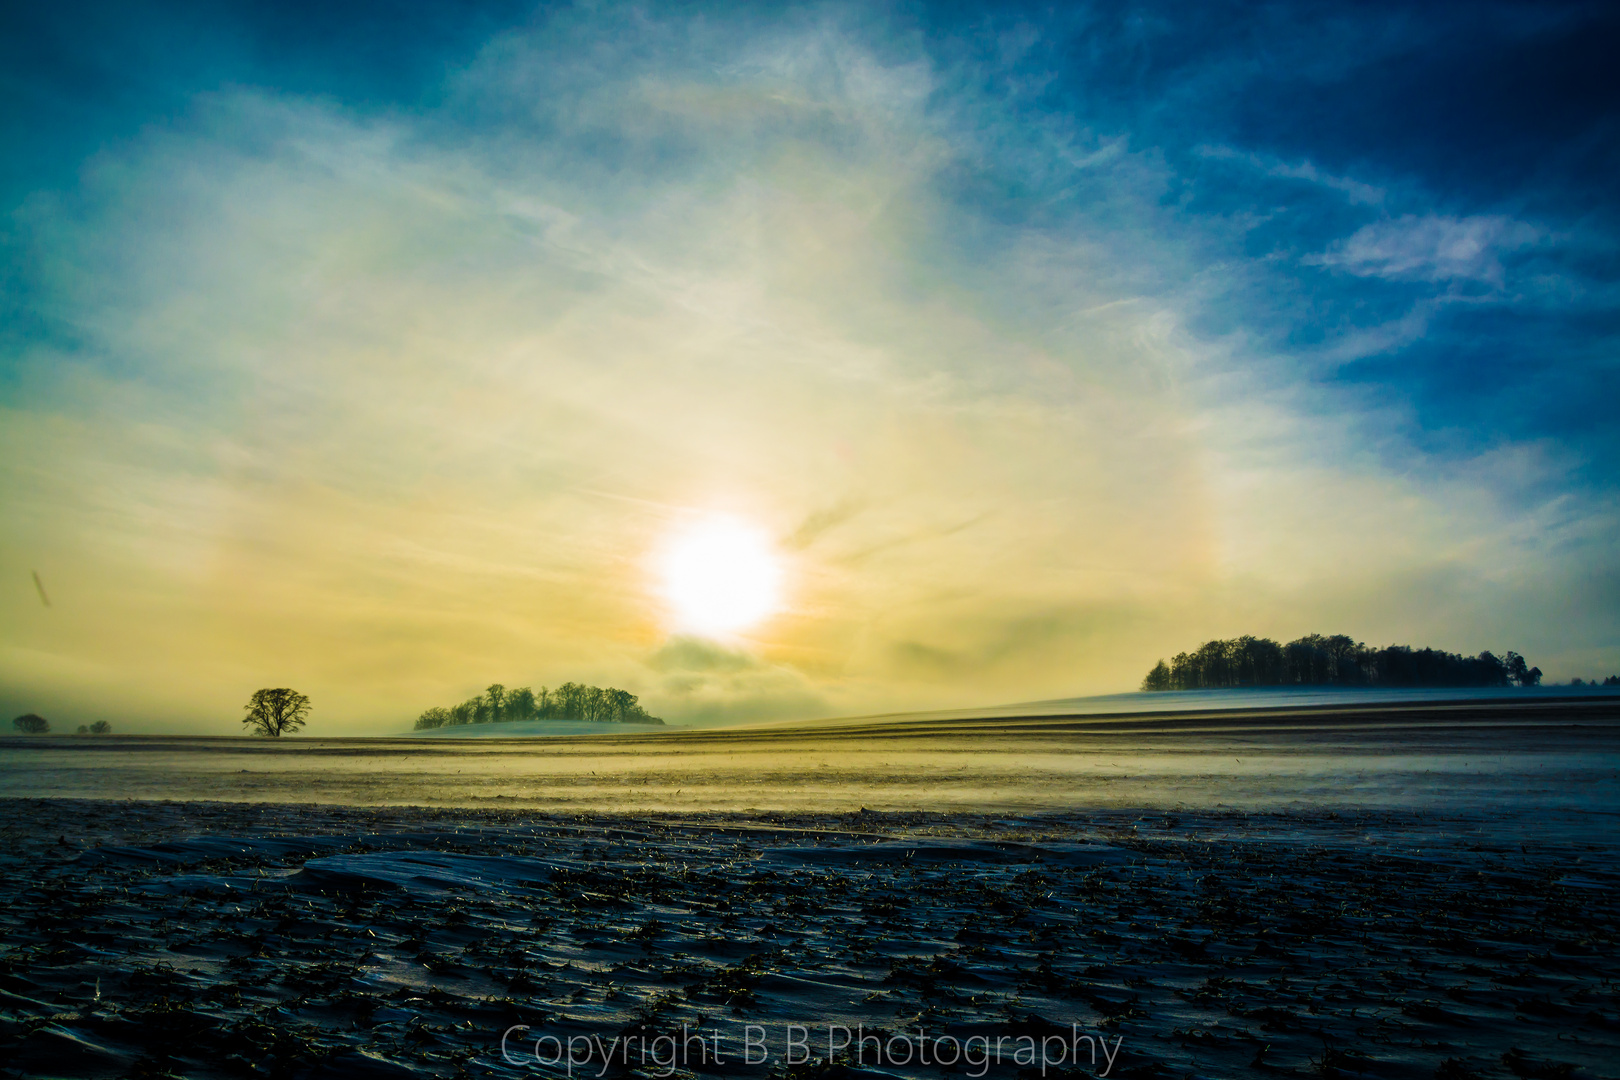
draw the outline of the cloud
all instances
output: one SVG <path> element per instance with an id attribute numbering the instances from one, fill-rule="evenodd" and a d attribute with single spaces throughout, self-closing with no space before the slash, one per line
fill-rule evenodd
<path id="1" fill-rule="evenodd" d="M 692 673 L 734 672 L 755 670 L 762 666 L 758 658 L 741 649 L 731 648 L 714 641 L 686 636 L 676 636 L 665 642 L 648 658 L 648 666 L 659 672 Z"/>
<path id="2" fill-rule="evenodd" d="M 1237 162 L 1246 165 L 1265 176 L 1283 179 L 1298 180 L 1337 192 L 1353 205 L 1380 206 L 1385 200 L 1387 193 L 1382 187 L 1360 181 L 1350 176 L 1336 175 L 1322 170 L 1310 160 L 1287 162 L 1270 155 L 1241 151 L 1233 147 L 1202 145 L 1194 148 L 1194 154 L 1205 159 Z"/>
<path id="3" fill-rule="evenodd" d="M 788 550 L 801 550 L 813 543 L 823 534 L 851 519 L 861 512 L 862 506 L 858 500 L 844 499 L 829 506 L 812 511 L 804 519 L 782 543 Z"/>
<path id="4" fill-rule="evenodd" d="M 746 649 L 697 638 L 675 637 L 661 645 L 647 660 L 648 667 L 660 674 L 656 685 L 661 706 L 668 718 L 677 722 L 706 725 L 763 722 L 830 715 L 834 708 L 805 675 L 788 665 L 770 663 Z"/>
<path id="5" fill-rule="evenodd" d="M 13 217 L 43 329 L 7 354 L 0 447 L 6 562 L 40 569 L 54 590 L 46 613 L 31 588 L 1 594 L 0 683 L 67 698 L 74 673 L 92 671 L 140 716 L 218 731 L 257 685 L 297 685 L 337 730 L 397 730 L 431 702 L 458 699 L 492 681 L 624 685 L 671 720 L 732 721 L 1052 697 L 1132 687 L 1152 659 L 1210 636 L 1328 629 L 1402 640 L 1401 620 L 1472 626 L 1508 588 L 1492 571 L 1555 584 L 1570 565 L 1602 568 L 1608 495 L 1578 489 L 1579 450 L 1539 455 L 1532 484 L 1516 448 L 1567 439 L 1467 429 L 1400 381 L 1420 364 L 1336 383 L 1321 362 L 1392 354 L 1451 330 L 1452 291 L 1506 290 L 1516 257 L 1544 256 L 1544 231 L 1503 215 L 1440 210 L 1418 183 L 1357 179 L 1326 153 L 1159 143 L 1061 98 L 1033 32 L 990 58 L 847 8 L 705 18 L 656 7 L 567 8 L 497 34 L 433 94 L 407 107 L 376 108 L 273 89 L 211 91 L 88 162 L 71 187 L 35 197 Z M 671 638 L 651 553 L 693 513 L 743 516 L 774 536 L 784 565 L 786 607 L 739 644 Z M 1417 580 L 1484 582 L 1415 606 L 1401 590 Z M 1431 428 L 1466 430 L 1494 453 L 1428 438 Z M 1564 539 L 1555 559 L 1539 546 L 1550 521 Z"/>
<path id="6" fill-rule="evenodd" d="M 1458 217 L 1408 214 L 1396 219 L 1370 223 L 1322 253 L 1305 259 L 1306 264 L 1341 270 L 1358 276 L 1433 283 L 1476 282 L 1500 288 L 1505 282 L 1501 257 L 1531 247 L 1545 234 L 1530 224 L 1500 216 Z"/>

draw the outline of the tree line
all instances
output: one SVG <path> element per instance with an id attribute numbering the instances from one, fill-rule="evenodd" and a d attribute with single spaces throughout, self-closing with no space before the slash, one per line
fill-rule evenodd
<path id="1" fill-rule="evenodd" d="M 1373 649 L 1347 636 L 1311 634 L 1283 645 L 1271 639 L 1248 636 L 1207 642 L 1194 651 L 1177 654 L 1168 664 L 1161 659 L 1142 681 L 1144 691 L 1276 686 L 1484 687 L 1539 684 L 1543 674 L 1513 650 L 1501 658 L 1486 650 L 1474 658 L 1435 649 L 1396 645 Z"/>
<path id="2" fill-rule="evenodd" d="M 417 730 L 463 725 L 542 719 L 572 720 L 611 723 L 637 723 L 663 725 L 664 721 L 647 713 L 639 703 L 637 695 L 613 687 L 603 688 L 568 682 L 554 689 L 521 687 L 512 690 L 497 682 L 484 692 L 450 708 L 435 706 L 424 711 L 414 725 Z"/>
<path id="3" fill-rule="evenodd" d="M 50 730 L 49 720 L 37 714 L 29 713 L 14 718 L 13 726 L 17 731 L 27 734 L 47 734 Z M 111 734 L 111 723 L 102 719 L 88 725 L 78 725 L 76 735 L 94 734 Z"/>

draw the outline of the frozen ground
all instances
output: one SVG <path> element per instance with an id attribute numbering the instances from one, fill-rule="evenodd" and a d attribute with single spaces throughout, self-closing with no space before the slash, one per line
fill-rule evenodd
<path id="1" fill-rule="evenodd" d="M 937 1058 L 975 1037 L 1006 1040 L 988 1075 L 1038 1077 L 1040 1065 L 1017 1060 L 1020 1036 L 1043 1040 L 1052 1076 L 1166 1077 L 1298 1074 L 1427 1078 L 1613 1076 L 1620 1057 L 1620 875 L 1611 828 L 1562 813 L 1545 819 L 1393 813 L 980 815 L 552 816 L 516 812 L 10 800 L 6 852 L 0 864 L 0 1053 L 19 1076 L 564 1076 L 565 1066 L 535 1064 L 533 1039 L 646 1039 L 700 1028 L 722 1065 L 691 1044 L 674 1074 L 789 1078 L 971 1075 L 977 1071 L 899 1062 L 926 1041 Z M 829 1025 L 881 1035 L 884 1049 L 827 1054 Z M 608 1076 L 663 1074 L 635 1046 Z M 804 1025 L 811 1062 L 788 1066 L 788 1023 Z M 743 1062 L 751 1023 L 770 1059 Z M 576 1075 L 596 1076 L 604 1066 L 579 1048 Z"/>
<path id="2" fill-rule="evenodd" d="M 824 727 L 521 741 L 8 740 L 0 749 L 4 845 L 0 845 L 0 1068 L 19 1076 L 567 1076 L 567 1063 L 536 1063 L 535 1038 L 548 1061 L 573 1038 L 579 1076 L 847 1080 L 942 1076 L 1073 1077 L 1369 1076 L 1509 1079 L 1620 1076 L 1619 738 L 1613 701 L 1100 717 L 896 719 Z M 803 1025 L 809 1061 L 790 1062 L 787 1024 Z M 684 1026 L 694 1037 L 669 1070 L 661 1062 Z M 844 1028 L 883 1040 L 837 1049 Z M 749 1035 L 762 1035 L 765 1060 L 747 1061 Z M 1000 1048 L 1000 1059 L 974 1065 L 978 1046 Z M 955 1047 L 970 1063 L 938 1064 Z"/>

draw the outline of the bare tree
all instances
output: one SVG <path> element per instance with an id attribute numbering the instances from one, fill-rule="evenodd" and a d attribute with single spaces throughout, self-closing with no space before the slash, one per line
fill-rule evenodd
<path id="1" fill-rule="evenodd" d="M 92 723 L 89 727 L 89 734 L 107 734 L 111 732 L 111 727 L 110 722 L 103 720 L 99 720 Z"/>
<path id="2" fill-rule="evenodd" d="M 1171 669 L 1166 664 L 1162 658 L 1144 679 L 1140 689 L 1144 691 L 1167 691 L 1173 688 Z"/>
<path id="3" fill-rule="evenodd" d="M 416 730 L 432 729 L 442 727 L 452 722 L 450 710 L 443 707 L 435 706 L 424 711 L 415 723 Z"/>
<path id="4" fill-rule="evenodd" d="M 49 732 L 49 724 L 46 719 L 36 714 L 29 713 L 15 718 L 13 722 L 14 728 L 20 732 L 28 734 L 43 734 Z"/>
<path id="5" fill-rule="evenodd" d="M 1357 653 L 1366 648 L 1347 635 L 1340 634 L 1327 637 L 1323 644 L 1331 662 L 1331 681 L 1340 684 L 1346 684 L 1358 681 L 1359 669 L 1355 663 Z"/>
<path id="6" fill-rule="evenodd" d="M 286 688 L 256 690 L 246 709 L 247 715 L 242 722 L 251 729 L 251 734 L 275 737 L 302 727 L 310 710 L 309 697 Z"/>
<path id="7" fill-rule="evenodd" d="M 583 695 L 586 688 L 572 682 L 566 682 L 552 691 L 555 704 L 555 715 L 562 719 L 577 720 L 585 718 Z"/>
<path id="8" fill-rule="evenodd" d="M 532 720 L 538 713 L 539 709 L 534 691 L 528 687 L 520 687 L 508 692 L 503 709 L 504 720 L 513 721 Z"/>

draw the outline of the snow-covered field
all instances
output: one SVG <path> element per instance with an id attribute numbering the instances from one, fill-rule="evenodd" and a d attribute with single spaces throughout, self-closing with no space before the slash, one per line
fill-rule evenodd
<path id="1" fill-rule="evenodd" d="M 939 1059 L 962 1055 L 970 1066 L 945 1075 L 1048 1076 L 1183 1077 L 1259 1073 L 1396 1077 L 1610 1077 L 1620 1054 L 1620 876 L 1612 825 L 1580 814 L 1238 813 L 643 815 L 557 815 L 488 811 L 12 800 L 2 804 L 9 820 L 52 825 L 13 830 L 0 866 L 0 1055 L 27 1076 L 564 1076 L 557 1051 L 575 1051 L 574 1076 L 940 1077 Z M 845 1036 L 877 1035 L 858 1061 Z"/>
<path id="2" fill-rule="evenodd" d="M 1511 703 L 1101 717 L 906 718 L 810 727 L 522 740 L 11 739 L 0 742 L 0 797 L 7 842 L 0 854 L 0 1067 L 22 1076 L 562 1077 L 868 1080 L 954 1076 L 1151 1078 L 1277 1074 L 1440 1078 L 1611 1077 L 1620 1053 L 1620 726 L 1612 701 Z"/>
<path id="3" fill-rule="evenodd" d="M 603 733 L 535 738 L 252 739 L 139 736 L 0 738 L 0 796 L 225 800 L 360 805 L 498 806 L 553 810 L 652 811 L 840 810 L 1037 811 L 1113 807 L 1308 809 L 1554 806 L 1620 808 L 1620 697 L 1582 700 L 1296 706 L 1278 709 L 1198 709 L 1158 714 L 900 717 L 725 729 Z"/>

